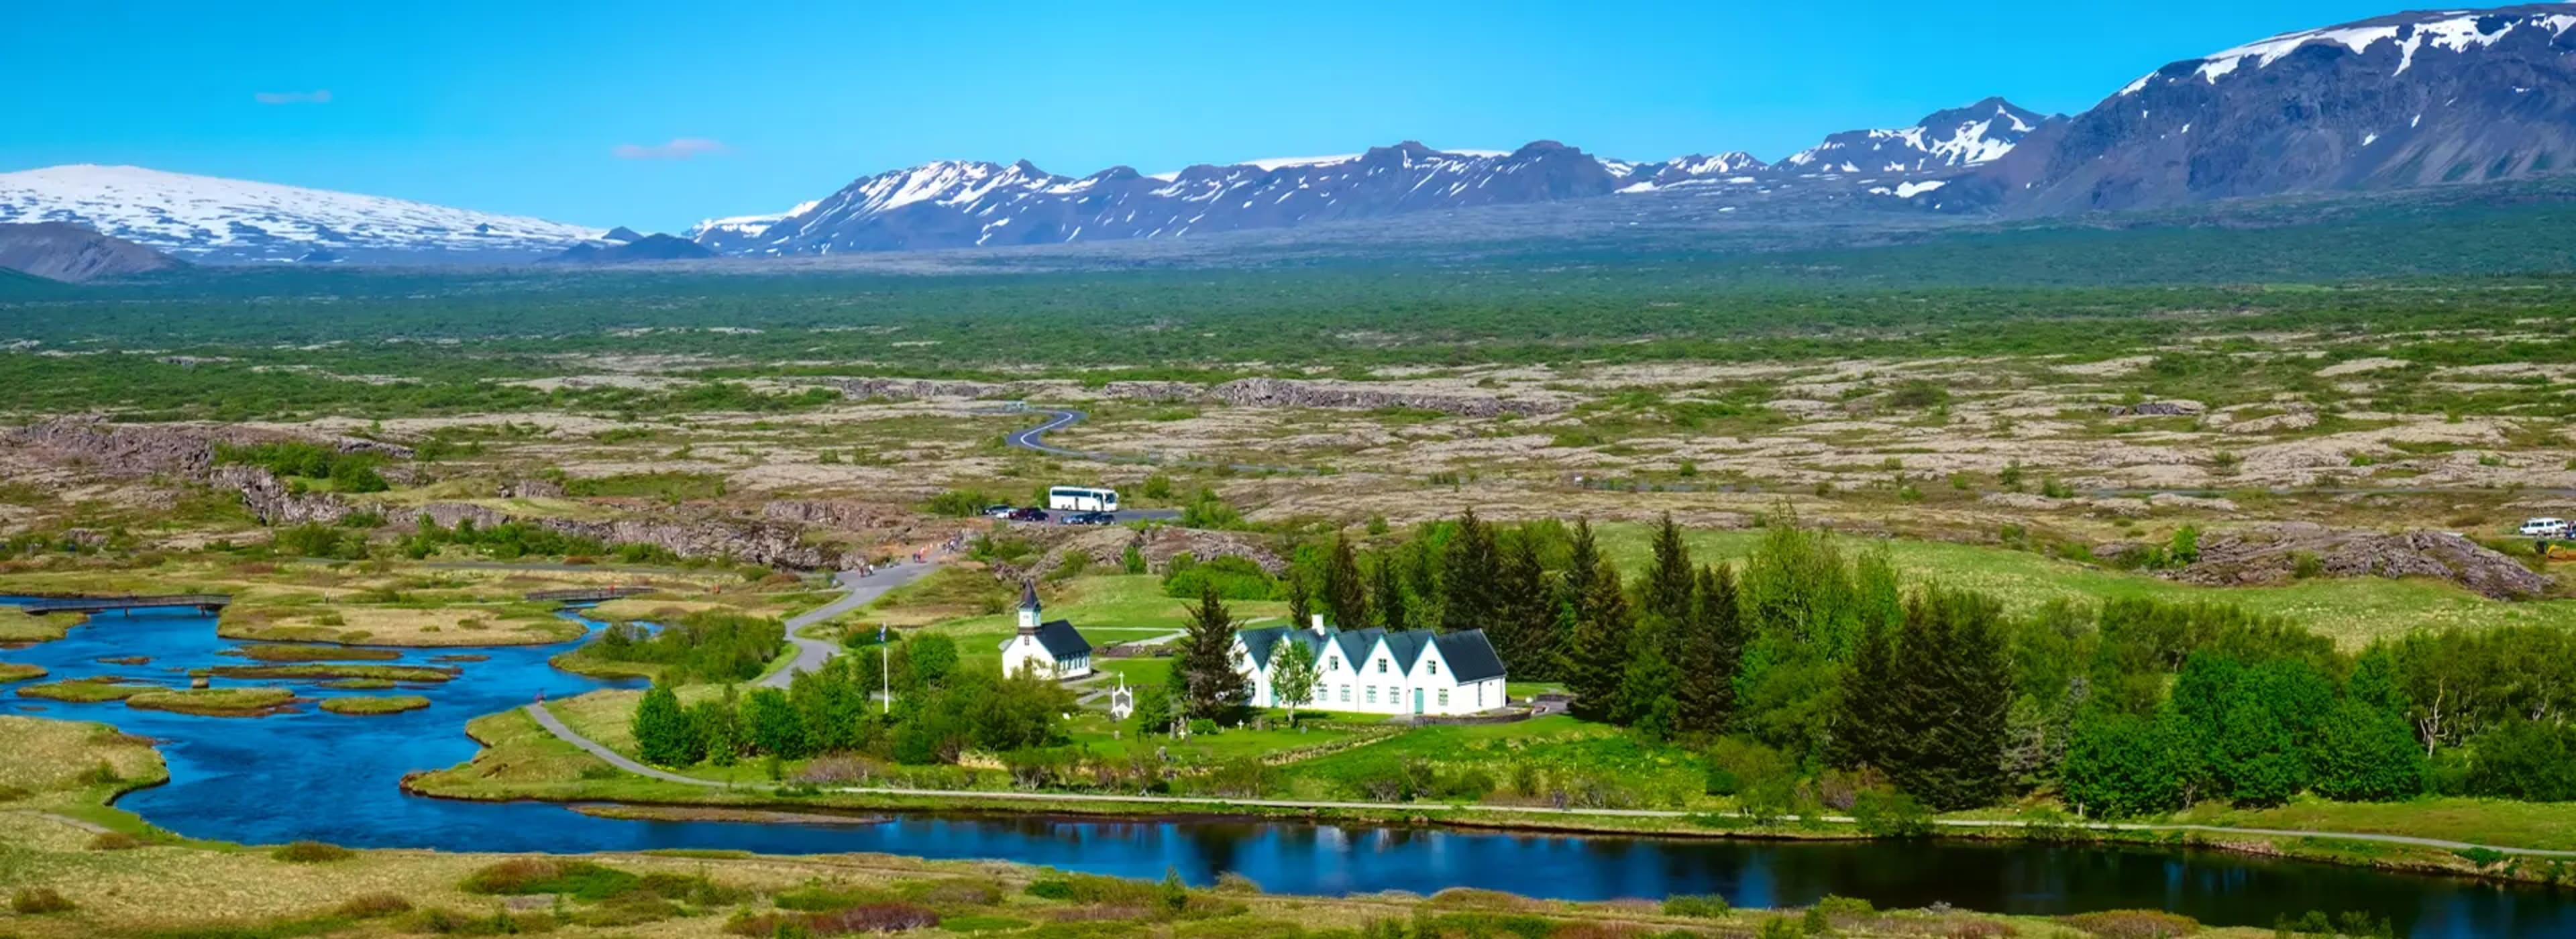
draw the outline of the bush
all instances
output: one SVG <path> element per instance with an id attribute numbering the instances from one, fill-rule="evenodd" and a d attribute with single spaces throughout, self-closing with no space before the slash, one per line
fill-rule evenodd
<path id="1" fill-rule="evenodd" d="M 143 847 L 145 843 L 140 839 L 132 835 L 120 832 L 104 832 L 94 837 L 89 844 L 90 850 L 104 850 L 108 851 L 129 850 Z"/>
<path id="2" fill-rule="evenodd" d="M 2113 910 L 2060 917 L 2060 921 L 2088 935 L 2108 939 L 2166 939 L 2188 935 L 2199 931 L 2201 925 L 2192 918 L 2155 910 Z"/>
<path id="3" fill-rule="evenodd" d="M 1866 791 L 1857 796 L 1852 812 L 1860 828 L 1872 836 L 1886 838 L 1920 838 L 1929 836 L 1934 828 L 1932 812 L 1911 796 L 1900 792 Z"/>
<path id="4" fill-rule="evenodd" d="M 634 891 L 641 882 L 636 875 L 590 862 L 549 859 L 516 859 L 487 866 L 470 875 L 459 887 L 464 892 L 491 895 L 561 894 L 594 902 Z"/>
<path id="5" fill-rule="evenodd" d="M 1255 562 L 1238 556 L 1223 556 L 1200 563 L 1186 555 L 1177 555 L 1170 562 L 1162 585 L 1166 596 L 1193 600 L 1201 598 L 1206 588 L 1213 587 L 1219 597 L 1228 600 L 1270 600 L 1278 597 L 1281 585 Z"/>
<path id="6" fill-rule="evenodd" d="M 359 895 L 351 898 L 334 909 L 334 915 L 351 919 L 374 919 L 410 912 L 413 908 L 410 902 L 395 894 L 379 892 Z"/>
<path id="7" fill-rule="evenodd" d="M 314 841 L 297 841 L 274 848 L 271 853 L 272 859 L 293 863 L 321 863 L 345 860 L 355 856 L 355 852 L 342 847 Z"/>
<path id="8" fill-rule="evenodd" d="M 75 909 L 74 905 L 51 887 L 22 888 L 12 895 L 10 906 L 14 912 L 23 915 L 38 915 L 65 912 Z"/>
<path id="9" fill-rule="evenodd" d="M 954 517 L 972 517 L 980 514 L 986 506 L 994 504 L 993 498 L 980 490 L 947 490 L 929 499 L 924 505 L 924 510 L 935 515 Z"/>
<path id="10" fill-rule="evenodd" d="M 727 932 L 743 936 L 820 935 L 893 932 L 937 927 L 941 921 L 938 914 L 928 908 L 904 902 L 880 902 L 863 904 L 831 911 L 792 915 L 774 914 L 738 917 L 724 927 Z"/>
<path id="11" fill-rule="evenodd" d="M 1727 916 L 1732 910 L 1731 904 L 1720 894 L 1676 895 L 1667 897 L 1662 903 L 1661 910 L 1664 915 L 1709 918 L 1721 918 Z"/>

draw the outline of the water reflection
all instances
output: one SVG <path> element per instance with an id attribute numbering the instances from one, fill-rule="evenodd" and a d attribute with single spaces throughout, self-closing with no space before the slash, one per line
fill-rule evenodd
<path id="1" fill-rule="evenodd" d="M 1461 886 L 1578 900 L 1715 892 L 1742 906 L 1804 905 L 1828 893 L 1864 897 L 1889 908 L 1946 903 L 1969 909 L 2038 914 L 2121 908 L 2165 908 L 2209 923 L 2264 926 L 2308 910 L 2367 910 L 2424 936 L 2576 935 L 2576 903 L 2569 893 L 2204 852 L 2017 844 L 1668 840 L 1329 826 L 1213 819 L 1111 820 L 1015 815 L 901 816 L 878 826 L 801 826 L 601 819 L 537 803 L 480 804 L 409 797 L 395 785 L 406 772 L 464 762 L 478 747 L 461 733 L 465 720 L 525 703 L 540 690 L 555 698 L 618 684 L 557 672 L 544 662 L 570 645 L 479 650 L 488 661 L 464 663 L 458 680 L 413 690 L 433 700 L 428 710 L 356 718 L 308 710 L 255 720 L 203 718 L 105 705 L 4 700 L 10 710 L 105 722 L 164 741 L 173 782 L 128 796 L 121 804 L 163 826 L 190 836 L 256 843 L 312 838 L 351 846 L 523 851 L 725 848 L 771 853 L 882 852 L 941 858 L 994 858 L 1133 877 L 1160 877 L 1169 869 L 1198 884 L 1233 871 L 1277 892 L 1335 894 L 1397 890 L 1425 893 Z M 63 639 L 6 654 L 53 670 L 54 680 L 112 674 L 183 686 L 188 668 L 234 663 L 207 616 L 158 613 L 104 617 Z M 441 650 L 404 650 L 399 664 L 428 664 Z M 109 665 L 98 658 L 152 656 L 147 666 Z M 299 684 L 299 693 L 317 697 L 348 693 Z"/>

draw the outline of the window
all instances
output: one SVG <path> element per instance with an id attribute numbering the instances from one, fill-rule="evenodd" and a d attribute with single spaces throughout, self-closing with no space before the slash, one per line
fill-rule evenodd
<path id="1" fill-rule="evenodd" d="M 1435 676 L 1439 674 L 1439 663 L 1435 660 L 1427 662 L 1428 673 Z"/>
<path id="2" fill-rule="evenodd" d="M 1445 708 L 1449 705 L 1450 693 L 1448 689 L 1442 689 L 1437 692 L 1437 702 L 1439 706 Z"/>
<path id="3" fill-rule="evenodd" d="M 1372 685 L 1367 687 L 1366 692 L 1366 702 L 1374 705 L 1377 701 L 1377 686 Z"/>
<path id="4" fill-rule="evenodd" d="M 1377 659 L 1377 670 L 1380 674 L 1384 674 L 1388 672 L 1389 660 L 1383 658 Z"/>
<path id="5" fill-rule="evenodd" d="M 1339 686 L 1339 700 L 1344 703 L 1348 703 L 1351 699 L 1350 686 L 1346 684 Z"/>
<path id="6" fill-rule="evenodd" d="M 1328 655 L 1326 663 L 1326 671 L 1338 670 L 1339 666 L 1338 655 Z"/>

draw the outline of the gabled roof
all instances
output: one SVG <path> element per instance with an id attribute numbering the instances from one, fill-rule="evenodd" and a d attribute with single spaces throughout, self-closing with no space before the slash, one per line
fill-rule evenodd
<path id="1" fill-rule="evenodd" d="M 1505 677 L 1506 669 L 1484 632 L 1480 629 L 1435 636 L 1442 659 L 1447 662 L 1455 681 L 1462 683 Z"/>
<path id="2" fill-rule="evenodd" d="M 1091 644 L 1067 620 L 1057 620 L 1042 624 L 1033 634 L 1052 659 L 1060 662 L 1089 655 L 1092 650 Z M 1007 649 L 1017 640 L 1016 636 L 1002 642 L 998 648 Z"/>
<path id="3" fill-rule="evenodd" d="M 1267 669 L 1271 654 L 1282 635 L 1291 631 L 1287 628 L 1274 626 L 1239 630 L 1238 637 L 1245 647 L 1254 669 L 1258 671 Z"/>

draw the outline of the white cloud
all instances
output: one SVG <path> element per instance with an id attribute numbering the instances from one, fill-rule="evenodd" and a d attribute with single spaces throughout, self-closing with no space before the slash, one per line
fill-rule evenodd
<path id="1" fill-rule="evenodd" d="M 258 92 L 253 95 L 255 102 L 265 105 L 326 104 L 332 100 L 331 92 L 326 89 L 318 89 L 307 92 Z"/>
<path id="2" fill-rule="evenodd" d="M 721 153 L 728 149 L 722 142 L 706 138 L 674 138 L 666 143 L 655 145 L 621 144 L 612 149 L 612 154 L 619 159 L 639 160 L 652 159 L 690 159 L 703 154 Z"/>

